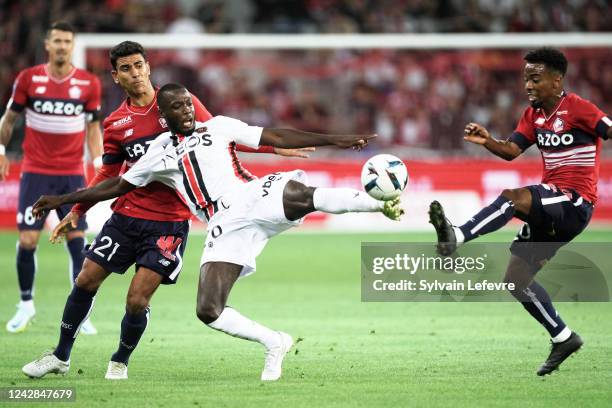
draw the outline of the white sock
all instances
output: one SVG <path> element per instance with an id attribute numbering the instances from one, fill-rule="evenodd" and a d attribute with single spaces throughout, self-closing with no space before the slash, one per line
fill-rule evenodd
<path id="1" fill-rule="evenodd" d="M 366 193 L 355 189 L 347 188 L 316 188 L 313 194 L 313 202 L 315 209 L 327 213 L 340 214 L 348 212 L 377 212 L 382 209 L 384 202 L 376 200 L 371 197 Z"/>
<path id="2" fill-rule="evenodd" d="M 232 336 L 251 341 L 255 341 L 260 343 L 268 349 L 280 345 L 281 338 L 279 333 L 264 326 L 242 315 L 234 309 L 226 306 L 222 312 L 216 320 L 207 326 Z"/>
<path id="3" fill-rule="evenodd" d="M 455 235 L 457 243 L 463 243 L 465 240 L 465 238 L 463 233 L 459 227 L 453 226 L 453 228 Z"/>
<path id="4" fill-rule="evenodd" d="M 566 341 L 571 335 L 572 331 L 566 326 L 560 333 L 551 339 L 553 343 L 560 343 Z"/>
<path id="5" fill-rule="evenodd" d="M 20 303 L 20 307 L 26 308 L 32 310 L 34 310 L 34 304 L 33 299 L 29 299 L 31 300 L 21 300 Z"/>

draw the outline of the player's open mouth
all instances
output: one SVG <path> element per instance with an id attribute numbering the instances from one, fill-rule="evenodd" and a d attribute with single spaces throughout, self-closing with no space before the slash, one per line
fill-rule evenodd
<path id="1" fill-rule="evenodd" d="M 537 101 L 537 97 L 533 94 L 528 94 L 528 100 L 531 102 Z"/>

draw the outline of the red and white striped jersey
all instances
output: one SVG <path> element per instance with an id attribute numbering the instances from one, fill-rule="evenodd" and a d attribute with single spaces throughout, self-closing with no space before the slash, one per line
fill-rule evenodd
<path id="1" fill-rule="evenodd" d="M 516 129 L 509 140 L 518 145 L 523 151 L 533 144 L 537 144 L 543 158 L 543 183 L 552 184 L 561 189 L 572 189 L 591 202 L 595 203 L 597 199 L 597 186 L 599 170 L 599 159 L 601 147 L 601 139 L 607 139 L 607 131 L 612 125 L 612 119 L 601 111 L 593 104 L 575 94 L 571 93 L 563 95 L 556 108 L 548 117 L 541 108 L 536 109 L 529 107 L 525 110 Z"/>
<path id="2" fill-rule="evenodd" d="M 218 209 L 218 200 L 244 183 L 256 178 L 241 166 L 236 154 L 236 143 L 255 148 L 259 145 L 262 131 L 262 127 L 250 126 L 238 120 L 223 116 L 216 116 L 205 122 L 196 122 L 195 129 L 191 135 L 183 135 L 166 132 L 157 137 L 150 146 L 146 154 L 127 171 L 122 177 L 131 184 L 141 187 L 153 182 L 161 182 L 176 190 L 193 214 L 204 221 L 209 220 Z"/>
<path id="3" fill-rule="evenodd" d="M 24 155 L 22 171 L 54 175 L 80 175 L 84 173 L 83 162 L 83 146 L 86 129 L 87 114 L 91 115 L 90 119 L 96 119 L 100 108 L 101 89 L 99 80 L 96 76 L 84 70 L 73 68 L 69 75 L 61 79 L 54 78 L 49 72 L 46 63 L 22 70 L 15 81 L 8 108 L 17 112 L 25 111 L 26 126 L 23 147 Z"/>

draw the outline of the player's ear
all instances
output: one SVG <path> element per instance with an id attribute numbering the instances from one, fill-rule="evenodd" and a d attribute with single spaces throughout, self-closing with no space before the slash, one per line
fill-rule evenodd
<path id="1" fill-rule="evenodd" d="M 117 84 L 119 83 L 118 79 L 118 75 L 117 71 L 113 69 L 112 71 L 111 69 L 111 75 L 113 79 L 113 81 Z"/>
<path id="2" fill-rule="evenodd" d="M 49 42 L 49 37 L 47 36 L 44 41 L 45 50 L 48 52 L 50 51 L 49 48 L 50 43 Z"/>

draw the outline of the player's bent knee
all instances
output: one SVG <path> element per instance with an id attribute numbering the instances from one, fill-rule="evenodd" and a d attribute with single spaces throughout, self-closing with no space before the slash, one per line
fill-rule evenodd
<path id="1" fill-rule="evenodd" d="M 145 311 L 149 304 L 149 300 L 143 294 L 137 293 L 128 293 L 126 304 L 126 309 L 128 313 L 133 314 L 139 314 Z"/>
<path id="2" fill-rule="evenodd" d="M 196 307 L 196 314 L 199 320 L 208 325 L 218 319 L 223 310 L 223 306 L 214 302 L 203 301 L 198 303 Z"/>
<path id="3" fill-rule="evenodd" d="M 21 231 L 19 235 L 19 246 L 24 249 L 28 250 L 32 250 L 36 249 L 40 235 L 39 231 L 31 231 Z"/>
<path id="4" fill-rule="evenodd" d="M 85 257 L 85 259 L 82 268 L 77 277 L 74 283 L 80 288 L 89 291 L 97 291 L 108 274 L 101 266 Z"/>

